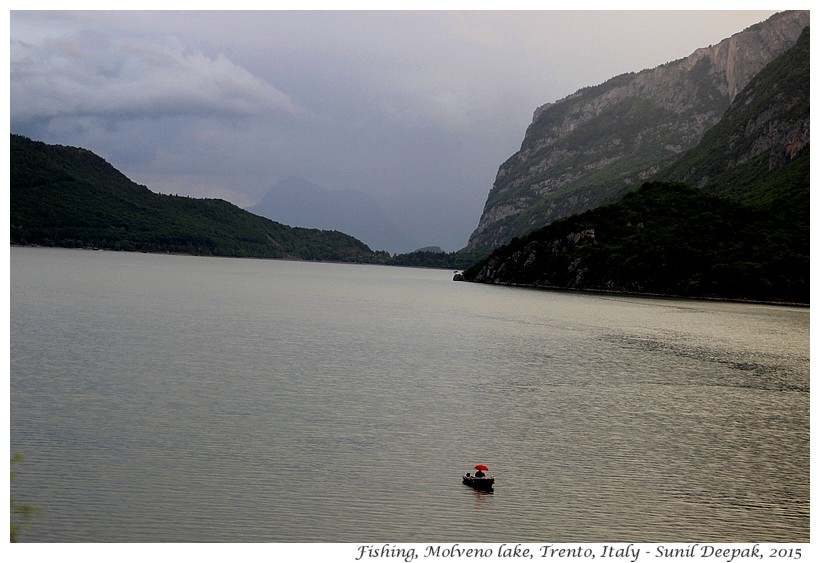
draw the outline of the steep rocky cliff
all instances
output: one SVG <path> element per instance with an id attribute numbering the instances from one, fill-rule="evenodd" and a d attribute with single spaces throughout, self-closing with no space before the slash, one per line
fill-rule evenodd
<path id="1" fill-rule="evenodd" d="M 739 92 L 719 123 L 710 129 L 696 146 L 679 156 L 674 164 L 655 175 L 663 181 L 647 182 L 614 203 L 558 220 L 498 247 L 489 256 L 458 275 L 458 279 L 487 283 L 688 296 L 809 303 L 810 95 L 810 41 L 807 27 L 794 45 L 772 61 Z"/>
<path id="2" fill-rule="evenodd" d="M 709 192 L 745 203 L 771 206 L 776 199 L 782 200 L 790 192 L 802 194 L 803 200 L 793 201 L 794 211 L 809 216 L 808 198 L 810 129 L 810 33 L 807 27 L 794 46 L 779 56 L 750 80 L 748 85 L 739 93 L 719 123 L 706 132 L 699 144 L 682 155 L 669 167 L 658 174 L 658 178 L 685 182 Z"/>
<path id="3" fill-rule="evenodd" d="M 780 13 L 713 46 L 698 49 L 688 57 L 647 70 L 615 77 L 600 85 L 583 89 L 563 99 L 537 108 L 519 151 L 500 166 L 477 228 L 471 236 L 466 251 L 487 251 L 558 219 L 612 202 L 673 163 L 676 158 L 699 142 L 706 131 L 718 122 L 738 94 L 761 69 L 794 44 L 809 21 L 808 11 Z"/>

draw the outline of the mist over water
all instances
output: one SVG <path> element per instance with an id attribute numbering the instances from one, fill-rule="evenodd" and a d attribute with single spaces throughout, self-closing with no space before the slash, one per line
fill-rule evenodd
<path id="1" fill-rule="evenodd" d="M 11 248 L 11 451 L 25 455 L 12 486 L 12 498 L 44 510 L 22 533 L 22 541 L 51 542 L 807 542 L 809 538 L 809 309 L 540 291 L 451 282 L 452 272 L 387 267 L 20 248 Z M 478 463 L 488 464 L 497 481 L 494 494 L 481 494 L 460 484 L 460 476 Z"/>

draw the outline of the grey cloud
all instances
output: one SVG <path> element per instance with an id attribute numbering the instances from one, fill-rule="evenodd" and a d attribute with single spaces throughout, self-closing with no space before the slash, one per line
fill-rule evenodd
<path id="1" fill-rule="evenodd" d="M 107 119 L 157 118 L 166 116 L 195 115 L 234 117 L 261 115 L 303 116 L 307 113 L 295 104 L 290 97 L 221 54 L 211 57 L 199 51 L 186 49 L 177 42 L 138 42 L 133 39 L 102 46 L 83 43 L 82 38 L 52 40 L 43 45 L 31 45 L 21 41 L 13 43 L 11 62 L 11 122 L 37 118 L 77 116 L 97 116 Z"/>

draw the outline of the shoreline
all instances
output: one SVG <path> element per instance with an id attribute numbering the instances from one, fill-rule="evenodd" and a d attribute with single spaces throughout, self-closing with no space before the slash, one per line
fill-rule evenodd
<path id="1" fill-rule="evenodd" d="M 717 302 L 810 308 L 810 303 L 783 301 L 774 301 L 734 298 L 701 296 L 697 297 L 668 294 L 649 293 L 621 290 L 589 289 L 570 288 L 557 286 L 545 286 L 510 283 L 488 282 L 478 282 L 465 279 L 461 276 L 461 272 L 457 272 L 452 280 L 461 282 L 546 291 L 573 292 L 604 295 L 696 301 L 710 301 Z M 161 251 L 127 250 L 120 250 L 92 247 L 70 247 L 10 244 L 10 247 L 27 248 L 56 248 L 72 250 L 115 252 L 180 256 L 247 259 L 278 260 L 301 262 L 310 262 L 390 266 L 395 266 L 390 264 L 375 262 L 308 260 L 292 257 L 245 257 L 210 254 L 194 254 L 181 252 Z M 450 268 L 436 268 L 426 267 L 430 269 L 440 269 L 444 270 Z"/>
<path id="2" fill-rule="evenodd" d="M 593 294 L 632 297 L 694 301 L 706 301 L 745 304 L 755 304 L 777 306 L 785 306 L 805 308 L 810 308 L 810 303 L 786 301 L 773 301 L 723 297 L 691 296 L 686 296 L 671 294 L 648 293 L 622 290 L 590 289 L 569 288 L 558 286 L 546 286 L 510 283 L 492 282 L 477 282 L 462 278 L 458 279 L 453 280 L 470 283 L 546 291 L 572 292 Z"/>

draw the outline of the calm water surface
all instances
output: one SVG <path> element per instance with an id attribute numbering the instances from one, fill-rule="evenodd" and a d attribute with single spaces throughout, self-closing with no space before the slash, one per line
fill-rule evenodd
<path id="1" fill-rule="evenodd" d="M 26 456 L 17 466 L 12 497 L 42 509 L 21 539 L 38 542 L 695 542 L 807 542 L 809 538 L 809 309 L 550 292 L 451 282 L 452 272 L 385 267 L 22 248 L 11 248 L 11 450 Z M 480 494 L 460 484 L 460 476 L 478 462 L 489 465 L 497 483 L 494 494 Z"/>

